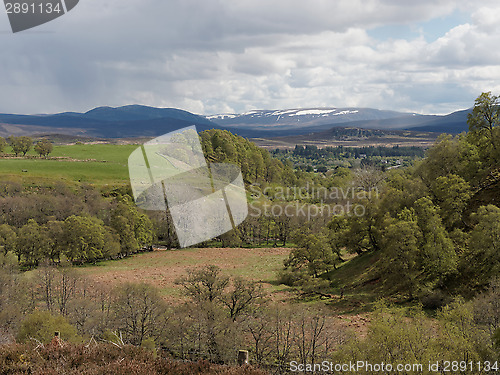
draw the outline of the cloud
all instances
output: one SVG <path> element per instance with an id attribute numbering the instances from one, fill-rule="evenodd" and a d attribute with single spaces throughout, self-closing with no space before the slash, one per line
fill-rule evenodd
<path id="1" fill-rule="evenodd" d="M 360 106 L 431 113 L 442 113 L 470 106 L 481 91 L 500 91 L 497 71 L 500 60 L 498 22 L 500 6 L 491 0 L 474 10 L 469 1 L 433 0 L 412 1 L 368 0 L 272 0 L 170 0 L 111 0 L 105 1 L 85 0 L 66 16 L 29 32 L 14 35 L 1 33 L 3 50 L 0 59 L 0 111 L 31 113 L 89 109 L 99 105 L 121 105 L 134 103 L 181 108 L 199 113 L 238 112 L 259 108 L 279 108 L 325 106 Z M 470 13 L 467 23 L 457 24 L 434 41 L 428 42 L 421 35 L 412 38 L 395 36 L 382 40 L 373 38 L 369 31 L 381 26 L 409 24 L 413 25 L 451 15 L 457 12 Z M 6 17 L 1 27 L 7 30 Z"/>

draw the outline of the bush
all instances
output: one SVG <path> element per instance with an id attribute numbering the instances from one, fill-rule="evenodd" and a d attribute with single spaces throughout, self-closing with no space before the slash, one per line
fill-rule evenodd
<path id="1" fill-rule="evenodd" d="M 21 324 L 20 330 L 18 336 L 18 340 L 21 342 L 27 342 L 32 338 L 38 340 L 43 343 L 49 343 L 54 337 L 56 331 L 60 332 L 60 336 L 62 340 L 76 343 L 81 341 L 81 339 L 77 334 L 76 328 L 69 323 L 63 316 L 55 316 L 46 311 L 35 311 L 26 317 Z"/>
<path id="2" fill-rule="evenodd" d="M 428 309 L 432 309 L 434 310 L 439 309 L 451 302 L 451 297 L 440 289 L 434 290 L 426 290 L 421 292 L 419 297 L 420 303 L 421 301 L 423 307 Z"/>

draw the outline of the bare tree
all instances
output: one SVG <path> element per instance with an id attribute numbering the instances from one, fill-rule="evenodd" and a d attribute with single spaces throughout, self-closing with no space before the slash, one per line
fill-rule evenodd
<path id="1" fill-rule="evenodd" d="M 166 305 L 159 294 L 157 289 L 147 284 L 137 284 L 127 283 L 117 288 L 117 297 L 113 305 L 113 310 L 115 314 L 117 328 L 125 333 L 128 341 L 134 345 L 141 345 L 144 340 L 148 338 L 157 339 L 161 334 L 165 326 L 167 317 L 166 312 Z"/>
<path id="2" fill-rule="evenodd" d="M 222 271 L 218 266 L 210 265 L 199 269 L 191 269 L 187 271 L 188 275 L 176 281 L 177 284 L 182 286 L 186 294 L 192 298 L 198 303 L 201 303 L 206 301 L 213 302 L 221 298 L 222 295 L 229 282 L 229 278 L 222 275 Z"/>
<path id="3" fill-rule="evenodd" d="M 230 318 L 234 321 L 244 312 L 248 310 L 258 301 L 263 297 L 262 286 L 255 283 L 249 282 L 241 278 L 235 278 L 232 283 L 232 289 L 227 293 L 223 295 L 219 298 L 222 303 L 229 311 Z"/>

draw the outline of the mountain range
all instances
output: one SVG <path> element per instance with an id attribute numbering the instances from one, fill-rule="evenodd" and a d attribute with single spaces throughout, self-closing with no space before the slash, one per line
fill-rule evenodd
<path id="1" fill-rule="evenodd" d="M 214 128 L 225 129 L 245 137 L 276 137 L 286 135 L 301 135 L 326 131 L 335 127 L 392 130 L 398 129 L 425 132 L 444 132 L 456 134 L 468 129 L 466 121 L 469 110 L 457 111 L 445 116 L 429 115 L 364 108 L 310 108 L 275 110 L 256 110 L 241 114 L 224 114 L 208 116 L 202 116 L 178 109 L 170 108 L 160 108 L 137 105 L 129 105 L 121 107 L 99 107 L 84 113 L 68 112 L 53 114 L 30 115 L 14 114 L 0 114 L 0 136 L 18 135 L 61 134 L 110 138 L 155 137 L 187 126 L 196 125 L 199 131 Z"/>

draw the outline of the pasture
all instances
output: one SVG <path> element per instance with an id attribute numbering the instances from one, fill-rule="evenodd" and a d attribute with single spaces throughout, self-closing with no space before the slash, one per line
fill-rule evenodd
<path id="1" fill-rule="evenodd" d="M 126 282 L 143 282 L 158 286 L 167 299 L 179 299 L 182 290 L 175 283 L 180 277 L 185 276 L 188 269 L 201 267 L 209 265 L 217 265 L 227 277 L 240 277 L 247 280 L 260 282 L 266 292 L 270 294 L 272 299 L 282 299 L 282 292 L 290 288 L 276 283 L 276 273 L 283 268 L 283 262 L 288 256 L 290 249 L 286 248 L 187 248 L 178 250 L 162 250 L 138 254 L 121 260 L 99 262 L 97 265 L 90 265 L 79 267 L 79 271 L 84 275 L 97 282 L 112 285 L 116 285 Z"/>
<path id="2" fill-rule="evenodd" d="M 105 185 L 123 185 L 129 183 L 128 164 L 128 157 L 137 146 L 133 145 L 89 144 L 78 144 L 74 145 L 55 145 L 53 151 L 47 159 L 39 158 L 32 149 L 25 157 L 14 158 L 9 147 L 0 157 L 0 176 L 9 179 L 10 177 L 18 179 L 20 175 L 24 182 L 30 183 L 41 180 L 62 180 L 68 182 L 79 182 L 88 183 L 100 186 Z"/>

